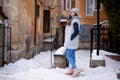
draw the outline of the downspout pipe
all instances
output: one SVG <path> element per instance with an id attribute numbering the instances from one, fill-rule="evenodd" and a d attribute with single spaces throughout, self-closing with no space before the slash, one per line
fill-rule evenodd
<path id="1" fill-rule="evenodd" d="M 2 61 L 2 66 L 4 66 L 5 62 L 6 59 L 7 61 L 7 45 L 8 47 L 7 42 L 7 33 L 8 23 L 8 19 L 2 11 L 1 14 L 1 15 L 3 19 L 3 24 L 2 22 L 3 28 L 3 48 Z"/>
<path id="2" fill-rule="evenodd" d="M 3 26 L 3 49 L 2 62 L 2 66 L 4 66 L 5 62 L 6 60 L 7 62 L 7 51 L 8 53 L 7 45 L 8 47 L 7 41 L 8 43 L 7 39 L 7 35 L 8 31 L 7 33 L 8 25 L 8 20 L 6 19 L 4 19 Z"/>
<path id="3" fill-rule="evenodd" d="M 37 2 L 37 0 L 35 0 L 35 19 L 34 17 L 35 21 L 34 32 L 34 46 L 36 46 L 36 27 L 37 29 L 36 22 L 37 24 L 36 19 L 37 19 L 36 16 L 36 12 L 37 8 L 36 10 Z"/>
<path id="4" fill-rule="evenodd" d="M 62 13 L 61 6 L 61 2 L 62 4 L 61 0 L 57 0 L 59 1 L 59 25 L 61 28 L 60 18 L 61 20 L 61 11 Z"/>
<path id="5" fill-rule="evenodd" d="M 37 0 L 35 0 L 34 7 L 35 11 L 34 9 L 34 15 L 35 13 L 34 18 L 34 52 L 33 57 L 35 53 L 36 54 L 37 54 L 37 50 L 36 41 L 36 35 L 37 31 L 36 33 L 37 26 L 36 23 L 37 23 L 36 19 L 37 21 L 37 16 L 36 12 L 37 8 L 36 9 L 37 4 Z"/>
<path id="6" fill-rule="evenodd" d="M 4 60 L 7 61 L 7 54 L 8 48 L 7 50 L 8 43 L 7 45 L 8 40 L 7 42 L 8 38 L 7 40 L 8 28 L 8 20 L 6 19 L 4 19 Z"/>

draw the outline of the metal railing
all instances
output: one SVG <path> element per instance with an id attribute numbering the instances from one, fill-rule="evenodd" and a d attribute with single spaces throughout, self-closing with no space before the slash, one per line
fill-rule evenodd
<path id="1" fill-rule="evenodd" d="M 53 54 L 52 51 L 56 50 L 63 45 L 64 40 L 63 36 L 64 38 L 64 28 L 51 28 L 51 42 L 53 37 L 54 39 L 53 43 L 52 41 L 51 44 L 51 67 L 53 67 L 52 60 L 53 62 L 52 58 Z"/>
<path id="2" fill-rule="evenodd" d="M 99 40 L 100 38 L 99 42 L 100 40 L 99 45 L 99 49 L 107 50 L 108 52 L 109 48 L 109 32 L 108 28 L 100 28 L 100 34 L 99 32 L 100 37 Z M 90 53 L 92 53 L 93 49 L 97 49 L 98 45 L 97 44 L 97 36 L 98 32 L 97 34 L 97 28 L 95 27 L 91 29 L 91 40 L 90 44 L 91 42 L 90 47 Z M 91 55 L 90 54 L 90 56 L 91 56 Z"/>
<path id="3" fill-rule="evenodd" d="M 64 28 L 51 28 L 51 39 L 52 39 L 52 37 L 54 37 L 55 38 L 54 43 L 51 44 L 53 46 L 53 49 L 50 50 L 58 49 L 59 47 L 63 45 L 63 42 L 64 40 L 63 39 L 64 39 Z M 53 30 L 54 30 L 54 31 Z M 53 33 L 54 32 L 54 33 Z M 53 36 L 54 35 L 54 36 Z"/>

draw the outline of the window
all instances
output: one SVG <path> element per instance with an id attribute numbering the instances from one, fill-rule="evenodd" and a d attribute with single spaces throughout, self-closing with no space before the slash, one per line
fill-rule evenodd
<path id="1" fill-rule="evenodd" d="M 70 10 L 71 8 L 71 0 L 66 0 L 66 10 Z"/>
<path id="2" fill-rule="evenodd" d="M 43 23 L 43 32 L 45 33 L 49 33 L 50 31 L 50 10 L 44 10 L 44 13 L 43 20 L 44 18 Z"/>
<path id="3" fill-rule="evenodd" d="M 94 11 L 97 11 L 97 0 L 94 0 L 93 5 L 94 3 Z M 102 9 L 102 4 L 100 4 L 100 12 Z"/>
<path id="4" fill-rule="evenodd" d="M 70 10 L 70 9 L 75 7 L 75 0 L 64 0 L 64 6 L 65 10 Z"/>
<path id="5" fill-rule="evenodd" d="M 86 0 L 86 15 L 89 16 L 93 16 L 94 15 L 94 11 L 97 11 L 97 0 Z M 102 5 L 100 5 L 100 12 L 102 9 Z"/>
<path id="6" fill-rule="evenodd" d="M 40 10 L 40 6 L 38 5 L 36 5 L 36 16 L 39 17 Z"/>
<path id="7" fill-rule="evenodd" d="M 93 0 L 86 0 L 86 15 L 89 16 L 93 16 Z"/>
<path id="8" fill-rule="evenodd" d="M 0 0 L 0 7 L 2 7 L 2 0 Z"/>
<path id="9" fill-rule="evenodd" d="M 0 12 L 2 12 L 2 0 L 0 0 Z"/>

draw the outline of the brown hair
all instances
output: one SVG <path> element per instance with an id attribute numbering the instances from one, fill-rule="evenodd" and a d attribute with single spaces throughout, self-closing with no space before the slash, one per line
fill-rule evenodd
<path id="1" fill-rule="evenodd" d="M 71 16 L 71 14 L 67 20 L 67 25 L 71 25 L 72 20 L 73 18 Z M 76 14 L 75 12 L 75 16 L 79 16 Z"/>

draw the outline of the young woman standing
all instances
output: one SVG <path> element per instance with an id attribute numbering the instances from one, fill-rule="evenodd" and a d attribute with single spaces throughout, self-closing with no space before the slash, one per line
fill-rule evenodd
<path id="1" fill-rule="evenodd" d="M 79 16 L 78 17 L 79 13 L 78 12 L 80 11 L 76 8 L 74 8 L 70 10 L 70 15 L 67 21 L 67 24 L 65 30 L 65 39 L 64 46 L 66 49 L 66 56 L 69 62 L 69 63 L 71 66 L 69 70 L 66 74 L 67 75 L 75 76 L 79 74 L 80 72 L 81 71 L 77 68 L 76 64 L 75 51 L 78 47 L 79 43 L 79 27 L 80 23 Z"/>

